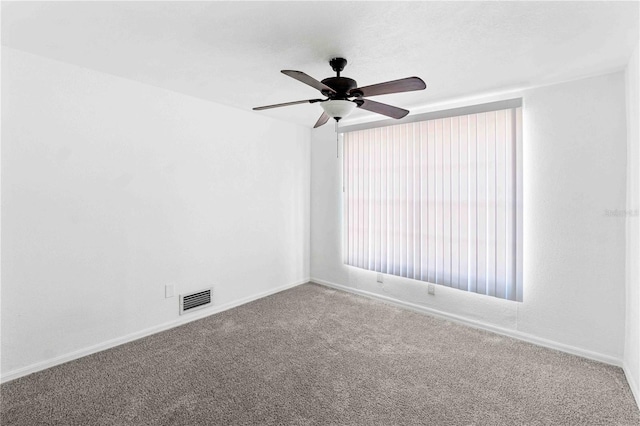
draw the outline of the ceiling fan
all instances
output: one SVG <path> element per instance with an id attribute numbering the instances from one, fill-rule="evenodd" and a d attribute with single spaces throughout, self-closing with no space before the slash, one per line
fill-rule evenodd
<path id="1" fill-rule="evenodd" d="M 336 122 L 350 114 L 357 107 L 396 119 L 400 119 L 408 114 L 408 110 L 370 100 L 364 97 L 404 92 L 422 90 L 426 88 L 424 81 L 417 77 L 410 77 L 362 87 L 357 87 L 357 82 L 351 78 L 341 77 L 340 73 L 346 66 L 347 60 L 343 58 L 332 58 L 329 63 L 333 70 L 337 73 L 337 77 L 330 77 L 319 81 L 301 71 L 287 70 L 281 70 L 282 73 L 314 88 L 320 91 L 328 99 L 313 99 L 289 102 L 252 108 L 255 110 L 261 110 L 287 106 L 308 103 L 319 103 L 324 111 L 314 126 L 316 128 L 326 123 L 330 118 L 334 118 Z"/>

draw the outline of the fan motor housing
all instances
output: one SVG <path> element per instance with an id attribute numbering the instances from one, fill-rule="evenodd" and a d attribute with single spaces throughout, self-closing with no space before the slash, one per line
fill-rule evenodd
<path id="1" fill-rule="evenodd" d="M 328 77 L 330 78 L 323 79 L 322 83 L 329 87 L 333 89 L 337 93 L 332 93 L 326 90 L 322 90 L 323 95 L 327 96 L 331 99 L 345 99 L 349 96 L 349 92 L 357 87 L 357 82 L 351 78 L 343 77 Z"/>

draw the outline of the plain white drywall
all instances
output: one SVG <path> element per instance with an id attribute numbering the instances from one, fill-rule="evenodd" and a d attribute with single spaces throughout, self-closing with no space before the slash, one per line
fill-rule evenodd
<path id="1" fill-rule="evenodd" d="M 376 282 L 376 273 L 343 265 L 341 231 L 341 160 L 336 159 L 335 136 L 330 125 L 312 132 L 311 163 L 311 275 L 313 279 L 393 298 L 478 323 L 528 336 L 535 340 L 543 340 L 614 363 L 620 363 L 624 348 L 625 292 L 625 218 L 606 216 L 606 210 L 625 209 L 626 132 L 625 127 L 625 87 L 624 72 L 606 75 L 523 91 L 524 198 L 524 303 L 518 303 L 439 286 L 435 296 L 427 295 L 427 283 L 386 275 L 382 284 Z"/>
<path id="2" fill-rule="evenodd" d="M 16 371 L 178 319 L 178 297 L 165 299 L 165 284 L 174 283 L 176 294 L 213 286 L 214 305 L 229 305 L 309 278 L 309 129 L 139 83 L 10 49 L 2 48 L 2 376 Z"/>
<path id="3" fill-rule="evenodd" d="M 626 72 L 627 116 L 627 172 L 626 253 L 626 317 L 624 363 L 626 375 L 640 407 L 640 228 L 638 212 L 640 208 L 640 126 L 639 122 L 640 114 L 640 87 L 639 83 L 640 71 L 639 63 L 640 49 L 640 43 L 636 48 L 629 62 Z"/>

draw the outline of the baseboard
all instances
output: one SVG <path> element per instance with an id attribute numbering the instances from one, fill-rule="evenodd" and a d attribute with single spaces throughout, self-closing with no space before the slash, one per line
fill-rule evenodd
<path id="1" fill-rule="evenodd" d="M 308 278 L 297 282 L 279 287 L 231 302 L 221 305 L 211 307 L 192 314 L 188 316 L 182 316 L 174 320 L 152 327 L 78 350 L 27 366 L 7 373 L 0 376 L 0 382 L 3 383 L 77 359 L 136 340 L 154 334 L 192 322 L 242 305 L 285 290 L 307 283 L 311 280 Z"/>
<path id="2" fill-rule="evenodd" d="M 407 309 L 458 323 L 524 341 L 541 346 L 589 359 L 616 366 L 622 368 L 622 360 L 615 357 L 584 349 L 561 343 L 514 330 L 508 329 L 438 310 L 367 291 L 353 288 L 339 284 L 311 277 L 311 282 L 355 294 L 383 301 Z"/>
<path id="3" fill-rule="evenodd" d="M 626 363 L 623 363 L 623 370 L 625 374 L 627 381 L 635 399 L 637 405 L 640 410 L 640 390 L 639 385 L 636 380 L 630 372 Z"/>

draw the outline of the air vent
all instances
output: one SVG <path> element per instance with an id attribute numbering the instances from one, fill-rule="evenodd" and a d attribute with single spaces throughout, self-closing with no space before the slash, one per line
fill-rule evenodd
<path id="1" fill-rule="evenodd" d="M 182 295 L 181 294 L 179 299 L 180 307 L 180 315 L 200 309 L 209 306 L 211 303 L 211 297 L 212 289 L 207 289 L 196 292 Z"/>

